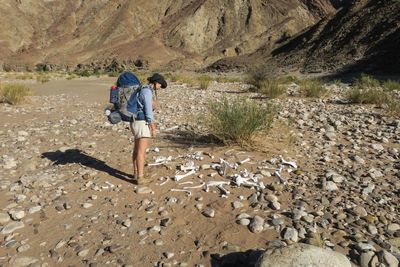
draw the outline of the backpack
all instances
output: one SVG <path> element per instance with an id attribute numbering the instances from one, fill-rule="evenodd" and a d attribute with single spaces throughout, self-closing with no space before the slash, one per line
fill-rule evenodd
<path id="1" fill-rule="evenodd" d="M 113 124 L 116 124 L 122 121 L 126 121 L 129 122 L 136 118 L 138 109 L 137 102 L 130 99 L 137 99 L 141 89 L 141 85 L 139 79 L 131 72 L 123 72 L 119 77 L 117 81 L 117 86 L 113 85 L 110 90 L 110 101 L 113 105 L 113 109 L 108 113 L 107 113 L 109 121 Z M 128 111 L 128 102 L 130 106 Z"/>

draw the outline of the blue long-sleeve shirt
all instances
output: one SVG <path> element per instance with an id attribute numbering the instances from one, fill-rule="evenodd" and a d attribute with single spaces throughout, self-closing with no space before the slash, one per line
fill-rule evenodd
<path id="1" fill-rule="evenodd" d="M 141 90 L 138 96 L 138 112 L 142 111 L 144 113 L 146 122 L 151 123 L 155 122 L 154 121 L 153 106 L 152 107 L 153 101 L 153 90 L 151 86 L 149 85 L 144 85 L 141 89 Z"/>

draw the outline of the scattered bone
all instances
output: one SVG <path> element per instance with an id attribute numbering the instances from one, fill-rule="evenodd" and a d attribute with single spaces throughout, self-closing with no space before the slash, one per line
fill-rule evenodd
<path id="1" fill-rule="evenodd" d="M 180 180 L 196 173 L 196 172 L 195 170 L 191 170 L 191 171 L 185 174 L 181 175 L 175 175 L 174 179 L 176 180 L 174 181 L 180 181 Z"/>
<path id="2" fill-rule="evenodd" d="M 186 190 L 191 189 L 196 189 L 201 188 L 205 186 L 205 185 L 204 181 L 202 184 L 196 186 L 188 187 L 184 187 L 182 188 Z"/>
<path id="3" fill-rule="evenodd" d="M 243 160 L 238 162 L 239 165 L 243 165 L 243 164 L 248 162 L 252 159 L 249 158 L 247 158 Z"/>
<path id="4" fill-rule="evenodd" d="M 223 181 L 211 181 L 207 183 L 206 183 L 205 187 L 205 191 L 208 192 L 209 192 L 209 187 L 211 187 L 216 186 L 216 187 L 224 185 L 229 185 L 230 183 L 231 182 Z"/>
<path id="5" fill-rule="evenodd" d="M 184 192 L 188 194 L 188 196 L 191 196 L 192 195 L 191 191 L 184 189 L 172 189 L 169 191 L 174 192 Z"/>
<path id="6" fill-rule="evenodd" d="M 296 163 L 295 162 L 291 162 L 284 160 L 282 156 L 280 154 L 279 158 L 280 157 L 282 164 L 290 166 L 295 169 L 296 169 L 298 168 Z"/>

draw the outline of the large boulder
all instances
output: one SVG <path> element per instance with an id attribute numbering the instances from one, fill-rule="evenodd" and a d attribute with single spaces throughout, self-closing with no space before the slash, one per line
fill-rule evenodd
<path id="1" fill-rule="evenodd" d="M 268 251 L 263 254 L 257 262 L 256 267 L 351 267 L 351 263 L 344 255 L 337 252 L 332 251 L 306 244 L 297 243 L 286 247 L 278 248 L 272 251 L 273 252 Z"/>

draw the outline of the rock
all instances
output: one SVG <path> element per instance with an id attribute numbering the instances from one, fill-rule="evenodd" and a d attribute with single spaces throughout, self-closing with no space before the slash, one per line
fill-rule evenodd
<path id="1" fill-rule="evenodd" d="M 288 241 L 294 242 L 298 242 L 298 231 L 296 229 L 292 228 L 286 228 L 285 230 L 284 228 L 283 234 L 283 238 Z"/>
<path id="2" fill-rule="evenodd" d="M 35 258 L 29 257 L 16 257 L 18 258 L 13 258 L 10 262 L 10 266 L 17 267 L 23 267 L 27 266 L 32 265 L 38 262 L 39 260 Z"/>
<path id="3" fill-rule="evenodd" d="M 279 201 L 278 197 L 272 194 L 269 194 L 265 196 L 265 200 L 269 201 L 271 203 L 277 202 Z"/>
<path id="4" fill-rule="evenodd" d="M 326 184 L 326 185 L 325 189 L 329 191 L 337 191 L 339 189 L 335 182 L 331 181 L 328 181 Z"/>
<path id="5" fill-rule="evenodd" d="M 42 208 L 41 206 L 33 206 L 35 207 L 31 207 L 28 212 L 30 213 L 28 214 L 33 214 L 40 211 Z"/>
<path id="6" fill-rule="evenodd" d="M 29 250 L 30 249 L 30 245 L 28 244 L 24 244 L 26 245 L 22 245 L 17 248 L 17 251 L 20 252 L 24 252 Z"/>
<path id="7" fill-rule="evenodd" d="M 388 232 L 393 233 L 399 230 L 400 230 L 400 225 L 395 223 L 391 224 L 390 223 L 387 227 Z"/>
<path id="8" fill-rule="evenodd" d="M 128 228 L 131 226 L 131 220 L 129 219 L 125 220 L 122 222 L 122 225 Z"/>
<path id="9" fill-rule="evenodd" d="M 374 150 L 379 151 L 385 150 L 384 149 L 383 145 L 379 144 L 372 144 L 371 146 Z"/>
<path id="10" fill-rule="evenodd" d="M 297 243 L 286 247 L 278 248 L 274 250 L 270 253 L 268 251 L 263 254 L 258 261 L 254 267 L 309 267 L 350 267 L 352 266 L 349 260 L 343 255 L 337 252 L 332 251 L 309 245 Z"/>
<path id="11" fill-rule="evenodd" d="M 281 204 L 278 202 L 272 202 L 270 205 L 272 209 L 276 210 L 280 210 L 281 208 Z"/>
<path id="12" fill-rule="evenodd" d="M 241 202 L 239 201 L 235 201 L 232 203 L 232 207 L 235 209 L 239 209 L 244 207 L 244 204 Z"/>
<path id="13" fill-rule="evenodd" d="M 12 219 L 18 221 L 16 220 L 20 220 L 25 217 L 25 212 L 23 211 L 12 211 L 11 210 L 10 215 Z"/>
<path id="14" fill-rule="evenodd" d="M 363 252 L 371 251 L 375 251 L 375 246 L 374 248 L 373 244 L 364 242 L 359 242 L 358 244 L 357 242 L 356 248 L 358 251 Z"/>
<path id="15" fill-rule="evenodd" d="M 360 206 L 356 206 L 353 210 L 353 213 L 358 216 L 362 218 L 366 217 L 368 214 L 364 207 Z"/>
<path id="16" fill-rule="evenodd" d="M 206 208 L 208 209 L 205 209 L 202 213 L 205 217 L 212 218 L 214 218 L 215 214 L 215 210 L 211 208 Z"/>
<path id="17" fill-rule="evenodd" d="M 91 203 L 85 203 L 81 206 L 85 209 L 87 209 L 92 207 L 94 205 Z"/>
<path id="18" fill-rule="evenodd" d="M 374 257 L 375 253 L 371 251 L 367 251 L 369 252 L 365 252 L 361 254 L 360 259 L 360 266 L 363 267 L 369 267 L 369 264 L 372 258 Z"/>
<path id="19" fill-rule="evenodd" d="M 259 233 L 263 231 L 264 225 L 264 219 L 259 216 L 255 216 L 252 220 L 250 224 L 249 225 L 249 230 L 254 233 Z"/>
<path id="20" fill-rule="evenodd" d="M 76 254 L 80 257 L 86 257 L 89 253 L 90 250 L 89 249 L 85 249 L 80 251 Z"/>
<path id="21" fill-rule="evenodd" d="M 25 226 L 24 223 L 20 222 L 12 222 L 8 224 L 2 229 L 1 233 L 4 234 L 8 234 L 12 233 L 17 230 L 23 228 Z"/>
<path id="22" fill-rule="evenodd" d="M 140 187 L 139 186 L 136 190 L 136 193 L 139 194 L 148 194 L 152 193 L 152 189 L 148 187 L 144 186 Z"/>
<path id="23" fill-rule="evenodd" d="M 249 220 L 251 219 L 245 218 L 238 220 L 238 222 L 240 225 L 247 226 L 249 225 L 251 221 Z"/>
<path id="24" fill-rule="evenodd" d="M 380 260 L 380 262 L 384 263 L 387 267 L 398 267 L 399 265 L 399 260 L 393 255 L 385 250 L 383 250 L 378 253 L 378 256 Z"/>
<path id="25" fill-rule="evenodd" d="M 0 224 L 4 224 L 10 221 L 10 217 L 9 214 L 5 213 L 0 213 Z"/>

